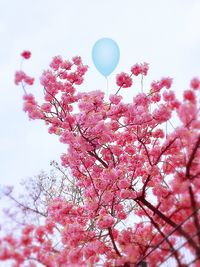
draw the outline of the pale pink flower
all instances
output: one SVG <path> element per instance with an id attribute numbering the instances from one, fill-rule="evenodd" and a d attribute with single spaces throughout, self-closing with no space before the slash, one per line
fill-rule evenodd
<path id="1" fill-rule="evenodd" d="M 30 77 L 29 76 L 24 73 L 26 72 L 20 71 L 16 71 L 15 76 L 15 84 L 18 85 L 19 85 L 19 83 L 23 82 L 29 85 L 33 85 L 34 81 L 34 78 Z"/>

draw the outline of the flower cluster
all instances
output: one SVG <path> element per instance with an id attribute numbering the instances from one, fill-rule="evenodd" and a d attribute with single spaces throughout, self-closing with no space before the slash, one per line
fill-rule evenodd
<path id="1" fill-rule="evenodd" d="M 34 78 L 31 77 L 25 74 L 25 72 L 21 71 L 17 71 L 15 74 L 15 84 L 18 85 L 22 82 L 23 82 L 28 85 L 33 85 L 34 81 Z"/>
<path id="2" fill-rule="evenodd" d="M 121 72 L 123 73 L 118 74 L 116 78 L 116 82 L 118 86 L 125 88 L 131 87 L 132 83 L 132 79 L 127 73 Z"/>
<path id="3" fill-rule="evenodd" d="M 131 67 L 131 71 L 133 75 L 138 76 L 140 74 L 146 76 L 148 72 L 149 67 L 148 63 L 144 62 L 146 63 L 140 64 L 135 64 L 135 65 Z"/>

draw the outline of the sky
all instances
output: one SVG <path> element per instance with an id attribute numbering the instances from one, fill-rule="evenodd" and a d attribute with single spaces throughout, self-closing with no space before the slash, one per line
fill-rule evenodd
<path id="1" fill-rule="evenodd" d="M 106 80 L 94 67 L 91 56 L 92 47 L 99 38 L 106 37 L 112 38 L 117 42 L 120 49 L 120 61 L 116 69 L 109 77 L 109 93 L 116 91 L 115 80 L 116 74 L 123 71 L 129 72 L 131 66 L 138 62 L 148 62 L 150 66 L 149 76 L 145 81 L 146 89 L 152 80 L 157 80 L 164 76 L 171 76 L 174 80 L 174 90 L 179 94 L 188 87 L 191 77 L 200 76 L 200 0 L 139 0 L 17 0 L 0 0 L 0 123 L 0 185 L 12 184 L 17 187 L 21 180 L 36 175 L 42 170 L 49 171 L 51 159 L 59 162 L 60 154 L 66 151 L 66 146 L 60 143 L 57 136 L 49 135 L 46 127 L 41 121 L 30 121 L 27 116 L 22 110 L 22 89 L 14 85 L 14 74 L 20 65 L 20 53 L 26 49 L 32 51 L 32 58 L 24 64 L 23 68 L 30 75 L 36 78 L 35 86 L 31 87 L 28 91 L 34 94 L 41 100 L 42 96 L 42 88 L 38 81 L 42 71 L 46 69 L 53 56 L 59 55 L 69 60 L 72 56 L 79 55 L 83 58 L 83 62 L 90 67 L 85 79 L 85 83 L 78 88 L 79 91 L 106 90 Z M 127 101 L 131 101 L 134 95 L 140 91 L 136 80 L 133 87 L 125 90 L 121 93 Z"/>

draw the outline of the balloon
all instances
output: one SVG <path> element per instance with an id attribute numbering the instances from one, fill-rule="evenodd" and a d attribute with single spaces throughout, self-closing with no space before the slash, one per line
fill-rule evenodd
<path id="1" fill-rule="evenodd" d="M 109 38 L 103 38 L 98 40 L 97 40 L 93 47 L 92 52 L 92 56 L 93 62 L 98 71 L 104 76 L 106 77 L 112 73 L 118 64 L 120 55 L 119 47 L 115 41 Z"/>

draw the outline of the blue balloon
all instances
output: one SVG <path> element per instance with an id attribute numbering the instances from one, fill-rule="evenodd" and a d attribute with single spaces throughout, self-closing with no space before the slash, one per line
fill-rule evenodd
<path id="1" fill-rule="evenodd" d="M 118 46 L 117 43 L 113 40 L 109 38 L 101 38 L 103 39 L 99 39 L 94 45 L 92 51 L 92 56 L 93 62 L 98 71 L 104 76 L 106 77 L 112 73 L 118 64 L 120 56 L 120 51 Z"/>

